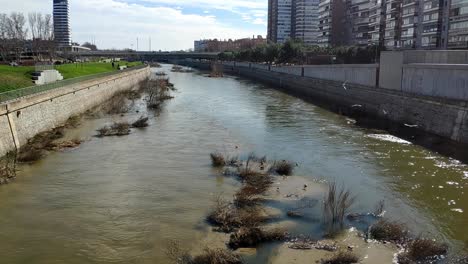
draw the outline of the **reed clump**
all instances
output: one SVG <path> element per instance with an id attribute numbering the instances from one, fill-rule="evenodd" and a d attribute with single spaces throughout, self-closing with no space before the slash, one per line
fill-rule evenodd
<path id="1" fill-rule="evenodd" d="M 409 233 L 406 227 L 402 224 L 394 222 L 391 222 L 385 219 L 382 219 L 376 223 L 371 226 L 370 231 L 370 237 L 377 240 L 381 241 L 385 241 L 399 243 L 404 243 L 408 238 Z"/>
<path id="2" fill-rule="evenodd" d="M 350 208 L 355 202 L 355 197 L 353 197 L 350 191 L 343 188 L 338 189 L 337 183 L 333 182 L 329 184 L 328 192 L 324 199 L 323 210 L 324 219 L 327 224 L 334 226 L 338 225 L 343 228 L 345 216 Z"/>
<path id="3" fill-rule="evenodd" d="M 355 254 L 351 252 L 347 251 L 340 251 L 330 258 L 326 260 L 322 261 L 322 264 L 347 264 L 358 263 L 359 261 L 359 257 Z"/>
<path id="4" fill-rule="evenodd" d="M 271 169 L 274 172 L 281 176 L 288 176 L 292 175 L 294 169 L 294 165 L 292 162 L 284 160 L 280 161 L 278 161 L 274 163 Z"/>
<path id="5" fill-rule="evenodd" d="M 423 238 L 418 238 L 408 243 L 406 251 L 398 256 L 398 263 L 403 264 L 426 263 L 433 263 L 436 261 L 444 258 L 448 251 L 448 246 L 442 243 L 440 243 L 434 240 Z"/>
<path id="6" fill-rule="evenodd" d="M 286 239 L 286 231 L 283 229 L 276 229 L 266 230 L 261 228 L 255 227 L 243 227 L 239 229 L 235 233 L 231 234 L 230 239 L 228 245 L 230 248 L 235 250 L 239 248 L 252 248 L 257 246 L 262 243 L 274 241 L 280 241 Z"/>
<path id="7" fill-rule="evenodd" d="M 16 176 L 17 171 L 16 166 L 17 161 L 16 160 L 16 153 L 14 152 L 9 152 L 4 157 L 0 158 L 0 185 L 4 184 L 9 183 L 10 180 L 15 178 Z"/>
<path id="8" fill-rule="evenodd" d="M 195 256 L 191 256 L 188 251 L 182 248 L 179 242 L 174 241 L 170 242 L 166 248 L 166 254 L 171 261 L 175 264 L 243 264 L 244 262 L 241 256 L 228 249 L 221 249 L 217 248 L 213 249 L 207 247 L 204 249 L 202 254 Z"/>
<path id="9" fill-rule="evenodd" d="M 149 125 L 148 120 L 149 122 L 149 118 L 147 117 L 143 117 L 143 116 L 141 117 L 137 120 L 134 122 L 133 122 L 131 126 L 134 128 L 141 128 L 148 127 Z"/>
<path id="10" fill-rule="evenodd" d="M 105 126 L 98 130 L 96 131 L 98 132 L 97 137 L 117 136 L 120 136 L 129 135 L 131 130 L 130 129 L 130 124 L 127 122 L 117 122 L 110 126 Z"/>
<path id="11" fill-rule="evenodd" d="M 18 162 L 25 163 L 29 163 L 37 161 L 41 159 L 45 154 L 45 150 L 53 150 L 56 144 L 53 142 L 56 140 L 64 137 L 64 127 L 58 127 L 51 130 L 40 133 L 28 140 L 27 144 L 21 147 L 18 153 L 17 158 Z"/>
<path id="12" fill-rule="evenodd" d="M 211 153 L 210 156 L 212 162 L 212 166 L 215 167 L 222 167 L 226 165 L 226 160 L 223 154 L 219 152 L 213 152 L 215 153 Z"/>

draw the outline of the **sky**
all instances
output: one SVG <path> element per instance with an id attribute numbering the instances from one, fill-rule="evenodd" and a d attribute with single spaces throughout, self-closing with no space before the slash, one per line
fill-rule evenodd
<path id="1" fill-rule="evenodd" d="M 112 49 L 137 48 L 137 37 L 139 50 L 150 50 L 149 41 L 151 37 L 151 50 L 185 50 L 193 48 L 193 41 L 206 38 L 233 39 L 250 37 L 260 35 L 265 37 L 266 33 L 267 10 L 268 0 L 69 0 L 70 4 L 72 36 L 73 42 L 83 43 L 94 40 L 99 49 Z M 0 13 L 21 12 L 26 14 L 30 12 L 52 13 L 52 0 L 0 0 Z"/>

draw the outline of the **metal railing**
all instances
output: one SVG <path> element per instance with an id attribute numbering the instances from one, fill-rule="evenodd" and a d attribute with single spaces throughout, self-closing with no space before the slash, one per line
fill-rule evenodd
<path id="1" fill-rule="evenodd" d="M 136 66 L 120 71 L 115 71 L 96 74 L 83 76 L 59 81 L 52 83 L 27 87 L 0 93 L 0 104 L 8 101 L 17 99 L 22 97 L 55 89 L 62 88 L 62 87 L 74 84 L 99 78 L 111 76 L 127 72 L 134 70 L 141 69 L 148 67 L 145 65 Z"/>

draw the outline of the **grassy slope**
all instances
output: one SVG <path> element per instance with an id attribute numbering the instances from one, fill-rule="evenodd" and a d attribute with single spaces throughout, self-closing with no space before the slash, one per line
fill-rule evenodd
<path id="1" fill-rule="evenodd" d="M 34 71 L 34 67 L 13 67 L 5 65 L 0 65 L 0 93 L 3 92 L 16 89 L 33 85 L 32 80 L 32 72 Z"/>
<path id="2" fill-rule="evenodd" d="M 33 84 L 31 75 L 34 70 L 34 67 L 13 67 L 5 65 L 0 65 L 0 93 L 25 87 L 32 86 Z M 82 64 L 68 64 L 55 66 L 56 68 L 64 77 L 64 79 L 68 79 L 88 75 L 114 71 L 117 69 L 113 68 L 111 63 L 84 63 Z M 122 61 L 114 64 L 117 65 L 123 66 L 124 65 L 132 66 L 141 65 L 141 62 L 128 62 Z"/>

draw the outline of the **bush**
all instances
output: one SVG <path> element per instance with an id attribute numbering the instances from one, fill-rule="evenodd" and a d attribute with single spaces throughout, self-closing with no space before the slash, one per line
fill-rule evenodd
<path id="1" fill-rule="evenodd" d="M 171 261 L 175 264 L 240 264 L 244 263 L 241 257 L 233 252 L 229 250 L 225 249 L 215 249 L 205 248 L 202 254 L 198 256 L 193 257 L 189 254 L 187 250 L 182 249 L 179 243 L 173 240 L 166 248 L 166 254 Z"/>
<path id="2" fill-rule="evenodd" d="M 343 252 L 339 252 L 336 254 L 331 258 L 327 260 L 322 261 L 323 264 L 347 264 L 358 263 L 359 261 L 359 257 L 353 253 L 352 252 L 348 252 L 342 251 Z"/>
<path id="3" fill-rule="evenodd" d="M 282 161 L 273 163 L 272 171 L 282 176 L 288 176 L 292 175 L 294 167 L 293 163 L 285 160 Z"/>
<path id="4" fill-rule="evenodd" d="M 120 136 L 129 135 L 130 133 L 130 127 L 129 123 L 125 122 L 121 122 L 119 123 L 115 123 L 111 126 L 105 126 L 97 131 L 98 133 L 97 137 L 116 136 Z"/>
<path id="5" fill-rule="evenodd" d="M 138 119 L 138 120 L 133 123 L 132 122 L 132 127 L 135 128 L 142 128 L 147 127 L 150 125 L 148 124 L 149 118 L 147 117 L 143 117 L 143 116 Z"/>
<path id="6" fill-rule="evenodd" d="M 408 244 L 406 252 L 399 255 L 398 258 L 398 262 L 401 264 L 426 263 L 431 263 L 439 259 L 447 254 L 448 250 L 447 245 L 439 243 L 435 241 L 430 239 L 419 238 L 412 241 Z"/>
<path id="7" fill-rule="evenodd" d="M 210 155 L 213 167 L 221 167 L 226 165 L 226 161 L 224 155 L 218 152 L 214 152 L 216 153 L 211 153 Z"/>
<path id="8" fill-rule="evenodd" d="M 341 228 L 344 223 L 344 219 L 346 214 L 349 209 L 353 204 L 356 199 L 351 195 L 350 191 L 343 188 L 338 191 L 337 186 L 334 182 L 329 185 L 329 189 L 324 201 L 323 211 L 324 215 L 325 221 L 333 226 L 336 224 L 339 224 Z"/>
<path id="9" fill-rule="evenodd" d="M 280 241 L 286 238 L 286 232 L 281 229 L 275 229 L 270 231 L 266 231 L 256 227 L 242 227 L 235 233 L 231 234 L 230 239 L 228 244 L 230 248 L 235 250 L 239 248 L 250 248 L 255 247 L 261 243 L 273 241 Z"/>
<path id="10" fill-rule="evenodd" d="M 371 238 L 381 241 L 387 241 L 399 243 L 402 243 L 406 241 L 408 237 L 408 233 L 407 229 L 404 225 L 397 223 L 391 222 L 383 219 L 371 226 L 370 231 Z"/>

